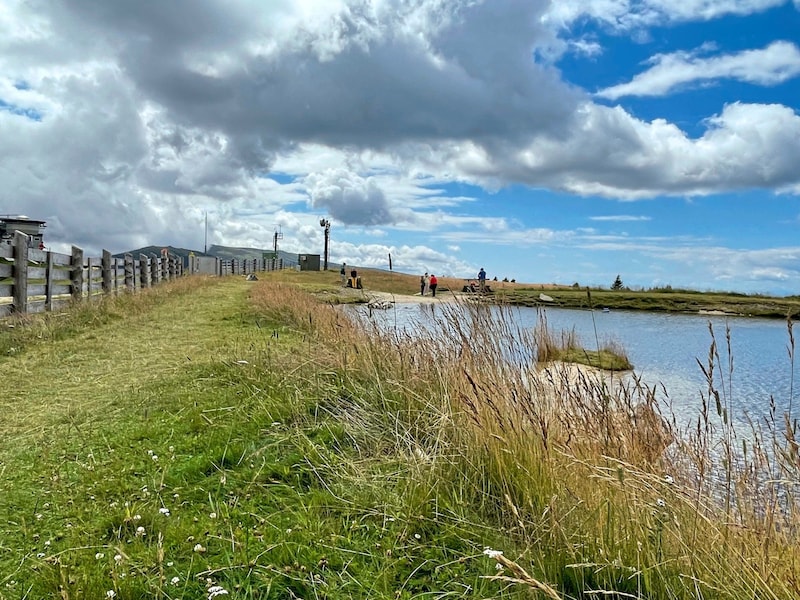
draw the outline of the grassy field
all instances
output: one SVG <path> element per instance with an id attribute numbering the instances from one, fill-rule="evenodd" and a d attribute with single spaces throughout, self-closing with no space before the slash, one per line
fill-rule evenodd
<path id="1" fill-rule="evenodd" d="M 797 481 L 796 446 L 773 430 L 741 465 L 724 454 L 739 443 L 720 407 L 699 403 L 698 430 L 684 438 L 659 416 L 651 392 L 573 370 L 507 363 L 511 344 L 532 348 L 534 333 L 515 329 L 513 321 L 473 306 L 466 319 L 460 305 L 440 305 L 442 339 L 411 340 L 402 335 L 367 333 L 332 304 L 359 296 L 341 291 L 337 274 L 286 272 L 260 276 L 262 280 L 186 278 L 137 294 L 77 307 L 71 311 L 0 324 L 0 410 L 0 598 L 438 598 L 793 598 L 799 595 L 800 567 L 792 481 Z M 368 284 L 395 293 L 415 293 L 417 277 L 369 274 Z M 766 457 L 769 442 L 784 453 Z"/>

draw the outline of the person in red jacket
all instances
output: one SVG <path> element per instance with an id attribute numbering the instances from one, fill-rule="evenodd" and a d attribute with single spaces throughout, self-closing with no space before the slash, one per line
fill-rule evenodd
<path id="1" fill-rule="evenodd" d="M 436 297 L 436 291 L 438 284 L 438 280 L 434 274 L 431 274 L 429 280 L 429 289 L 430 287 L 432 297 Z"/>

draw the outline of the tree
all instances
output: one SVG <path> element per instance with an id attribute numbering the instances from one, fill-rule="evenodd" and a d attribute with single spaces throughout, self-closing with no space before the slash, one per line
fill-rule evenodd
<path id="1" fill-rule="evenodd" d="M 619 274 L 618 274 L 611 287 L 612 290 L 618 291 L 622 289 L 623 289 L 623 283 L 621 279 Z"/>

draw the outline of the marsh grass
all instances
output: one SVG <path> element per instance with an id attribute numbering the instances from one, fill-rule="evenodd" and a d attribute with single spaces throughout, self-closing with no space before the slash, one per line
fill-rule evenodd
<path id="1" fill-rule="evenodd" d="M 797 454 L 793 423 L 785 431 L 778 408 L 748 446 L 744 458 L 734 448 L 742 439 L 728 426 L 732 406 L 718 390 L 723 352 L 709 352 L 709 388 L 693 432 L 682 432 L 659 412 L 658 394 L 634 377 L 613 376 L 563 363 L 535 365 L 536 332 L 518 327 L 509 307 L 439 305 L 429 313 L 440 335 L 421 338 L 402 331 L 378 331 L 354 322 L 344 311 L 320 302 L 290 282 L 228 280 L 175 281 L 154 297 L 143 294 L 120 301 L 134 303 L 94 319 L 76 316 L 69 329 L 40 336 L 29 322 L 22 352 L 0 358 L 12 396 L 4 397 L 0 470 L 0 534 L 0 597 L 102 597 L 111 590 L 120 598 L 207 598 L 219 586 L 236 598 L 390 598 L 447 597 L 790 598 L 798 596 L 794 485 Z M 503 550 L 503 561 L 482 552 L 486 546 Z"/>

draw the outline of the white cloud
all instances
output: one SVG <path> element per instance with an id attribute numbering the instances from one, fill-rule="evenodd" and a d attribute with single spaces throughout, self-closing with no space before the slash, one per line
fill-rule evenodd
<path id="1" fill-rule="evenodd" d="M 545 22 L 562 27 L 568 27 L 583 17 L 594 19 L 615 30 L 634 30 L 644 27 L 690 21 L 707 21 L 727 15 L 744 16 L 765 11 L 771 8 L 785 4 L 785 0 L 597 0 L 559 0 L 553 2 L 544 17 Z"/>
<path id="2" fill-rule="evenodd" d="M 654 66 L 644 72 L 637 75 L 629 82 L 609 87 L 598 92 L 597 96 L 614 100 L 624 96 L 662 96 L 674 91 L 677 87 L 698 82 L 712 81 L 722 79 L 732 79 L 760 85 L 776 85 L 800 74 L 800 50 L 792 43 L 778 40 L 761 50 L 749 50 L 734 54 L 704 58 L 699 56 L 699 52 L 679 52 L 654 56 L 650 61 Z"/>
<path id="3" fill-rule="evenodd" d="M 629 222 L 650 221 L 652 217 L 645 216 L 623 215 L 609 215 L 605 216 L 592 216 L 588 218 L 593 221 L 616 222 Z"/>

